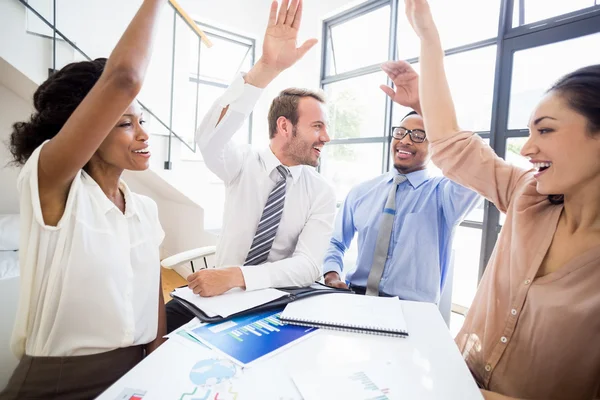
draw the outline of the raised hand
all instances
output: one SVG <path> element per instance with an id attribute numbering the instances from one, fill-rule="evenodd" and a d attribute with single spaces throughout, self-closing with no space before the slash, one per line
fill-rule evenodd
<path id="1" fill-rule="evenodd" d="M 387 85 L 381 85 L 380 88 L 395 102 L 403 106 L 412 108 L 420 114 L 419 79 L 419 77 L 417 73 L 407 61 L 399 61 L 389 61 L 382 64 L 381 68 L 394 83 L 395 90 Z"/>
<path id="2" fill-rule="evenodd" d="M 417 35 L 422 39 L 431 34 L 437 34 L 437 29 L 432 16 L 429 4 L 427 0 L 405 0 L 405 11 L 408 21 Z"/>
<path id="3" fill-rule="evenodd" d="M 273 1 L 271 5 L 268 25 L 265 34 L 263 45 L 263 52 L 255 67 L 248 73 L 246 81 L 256 86 L 264 87 L 276 76 L 281 72 L 295 64 L 302 57 L 317 43 L 317 39 L 310 39 L 306 41 L 299 47 L 297 47 L 297 37 L 301 22 L 303 1 L 299 0 L 283 0 L 278 13 L 278 1 Z"/>

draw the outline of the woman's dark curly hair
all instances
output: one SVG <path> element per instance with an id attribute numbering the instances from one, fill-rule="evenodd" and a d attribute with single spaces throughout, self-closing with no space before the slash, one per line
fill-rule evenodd
<path id="1" fill-rule="evenodd" d="M 570 108 L 586 118 L 588 127 L 588 133 L 594 136 L 600 132 L 600 64 L 597 64 L 584 67 L 570 73 L 559 79 L 548 91 L 557 93 L 565 99 Z M 549 195 L 550 202 L 554 204 L 559 204 L 564 202 L 564 195 Z"/>
<path id="2" fill-rule="evenodd" d="M 104 69 L 106 62 L 106 58 L 100 58 L 93 61 L 76 62 L 67 65 L 52 75 L 43 83 L 39 87 L 34 94 L 33 99 L 35 110 L 28 122 L 18 122 L 13 125 L 13 131 L 10 136 L 9 149 L 16 164 L 23 165 L 28 159 L 36 148 L 40 146 L 43 142 L 54 137 L 61 129 L 65 123 L 99 79 Z"/>

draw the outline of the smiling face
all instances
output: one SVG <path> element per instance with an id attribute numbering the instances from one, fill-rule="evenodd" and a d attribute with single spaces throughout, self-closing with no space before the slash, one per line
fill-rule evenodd
<path id="1" fill-rule="evenodd" d="M 405 174 L 425 169 L 430 159 L 429 150 L 429 143 L 426 138 L 423 143 L 416 143 L 411 139 L 409 133 L 401 139 L 392 138 L 391 150 L 394 166 L 400 173 Z M 401 122 L 399 126 L 409 130 L 417 129 L 424 130 L 424 125 L 422 117 L 418 115 L 410 115 Z"/>
<path id="2" fill-rule="evenodd" d="M 106 138 L 102 143 L 90 161 L 93 163 L 99 163 L 123 170 L 127 170 L 140 171 L 148 169 L 151 155 L 148 145 L 148 141 L 149 137 L 143 126 L 145 122 L 143 116 L 143 112 L 137 100 L 130 105 Z"/>
<path id="3" fill-rule="evenodd" d="M 540 102 L 531 117 L 529 124 L 530 135 L 521 152 L 523 156 L 528 157 L 536 169 L 537 191 L 541 194 L 568 194 L 584 189 L 589 185 L 598 185 L 600 174 L 600 134 L 589 131 L 588 120 L 582 115 L 573 110 L 564 96 L 555 92 L 549 92 Z"/>
<path id="4" fill-rule="evenodd" d="M 318 166 L 322 149 L 325 144 L 330 141 L 327 131 L 327 114 L 325 104 L 311 97 L 304 97 L 299 100 L 298 107 L 298 121 L 296 125 L 292 127 L 291 135 L 285 137 L 286 141 L 282 147 L 286 157 L 290 161 L 289 165 L 309 165 L 314 167 Z M 291 126 L 291 121 L 286 120 L 286 127 L 288 122 Z M 281 139 L 285 136 L 280 135 Z"/>

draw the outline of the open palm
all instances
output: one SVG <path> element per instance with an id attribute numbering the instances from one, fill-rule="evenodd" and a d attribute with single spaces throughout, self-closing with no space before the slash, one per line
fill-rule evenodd
<path id="1" fill-rule="evenodd" d="M 290 5 L 289 0 L 283 0 L 278 14 L 277 10 L 278 2 L 274 0 L 271 5 L 269 20 L 267 29 L 264 38 L 262 60 L 265 64 L 277 71 L 282 71 L 290 67 L 303 57 L 305 53 L 317 43 L 317 39 L 312 39 L 308 40 L 299 47 L 297 47 L 297 38 L 302 16 L 302 0 L 292 0 Z"/>
<path id="2" fill-rule="evenodd" d="M 387 85 L 380 85 L 381 89 L 395 102 L 401 105 L 412 108 L 419 103 L 418 81 L 419 77 L 417 73 L 407 61 L 388 61 L 382 65 L 382 69 L 394 83 L 395 90 Z"/>

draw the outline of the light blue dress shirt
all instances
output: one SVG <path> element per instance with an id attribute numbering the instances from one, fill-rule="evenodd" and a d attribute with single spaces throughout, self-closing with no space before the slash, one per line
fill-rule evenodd
<path id="1" fill-rule="evenodd" d="M 478 204 L 480 197 L 474 192 L 444 177 L 432 177 L 427 169 L 406 174 L 407 180 L 400 184 L 396 193 L 396 210 L 387 259 L 380 284 L 380 292 L 407 300 L 438 302 L 444 285 L 450 261 L 454 229 L 472 208 Z M 323 270 L 324 274 L 335 271 L 342 275 L 344 253 L 349 247 L 357 231 L 358 233 L 358 256 L 355 270 L 347 273 L 345 282 L 365 288 L 372 263 L 381 217 L 394 177 L 398 172 L 394 170 L 358 185 L 351 190 L 338 212 L 330 245 L 325 256 Z"/>

